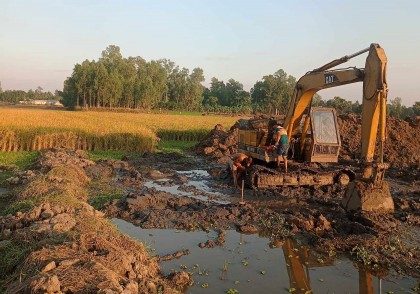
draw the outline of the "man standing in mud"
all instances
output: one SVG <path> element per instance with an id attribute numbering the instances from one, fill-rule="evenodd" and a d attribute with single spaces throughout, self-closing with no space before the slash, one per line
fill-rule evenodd
<path id="1" fill-rule="evenodd" d="M 283 158 L 284 164 L 284 170 L 286 174 L 287 172 L 287 156 L 289 148 L 289 142 L 287 132 L 281 125 L 274 125 L 275 141 L 277 160 L 277 167 L 280 168 L 281 157 Z"/>
<path id="2" fill-rule="evenodd" d="M 252 158 L 242 153 L 236 153 L 232 155 L 231 155 L 229 159 L 229 165 L 232 172 L 234 183 L 235 188 L 240 188 L 238 184 L 238 179 L 245 173 L 246 169 L 246 168 L 250 166 L 252 162 Z"/>

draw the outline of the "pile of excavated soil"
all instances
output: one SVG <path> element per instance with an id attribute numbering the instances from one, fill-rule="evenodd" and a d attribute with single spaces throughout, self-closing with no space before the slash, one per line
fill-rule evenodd
<path id="1" fill-rule="evenodd" d="M 198 155 L 203 155 L 212 158 L 215 162 L 220 163 L 226 163 L 229 156 L 237 152 L 238 130 L 238 123 L 234 124 L 229 130 L 230 131 L 225 131 L 222 125 L 218 124 L 208 135 L 199 142 L 195 149 L 195 153 Z"/>
<path id="2" fill-rule="evenodd" d="M 14 199 L 17 212 L 0 218 L 0 271 L 2 275 L 1 281 L 6 288 L 6 293 L 173 293 L 178 293 L 187 284 L 192 282 L 185 272 L 172 274 L 170 278 L 161 276 L 157 259 L 149 257 L 143 245 L 120 233 L 103 217 L 103 213 L 97 211 L 86 202 L 87 186 L 96 173 L 109 171 L 117 175 L 116 184 L 120 183 L 117 178 L 133 179 L 129 181 L 122 180 L 120 184 L 138 185 L 139 175 L 125 163 L 113 161 L 98 164 L 101 168 L 95 168 L 96 164 L 88 159 L 83 152 L 48 151 L 36 162 L 36 174 Z M 31 208 L 23 210 L 18 208 L 28 203 L 33 203 Z"/>
<path id="3" fill-rule="evenodd" d="M 386 173 L 389 178 L 399 178 L 409 182 L 415 183 L 420 181 L 420 151 L 418 146 L 420 146 L 420 120 L 405 120 L 389 117 L 387 120 L 386 133 L 386 137 L 384 149 L 384 161 L 390 164 L 390 168 Z M 360 159 L 361 145 L 361 117 L 353 114 L 339 116 L 338 121 L 340 128 L 342 146 L 340 154 L 340 158 L 348 162 L 355 160 Z M 376 155 L 378 155 L 378 148 L 379 144 L 376 145 Z"/>
<path id="4" fill-rule="evenodd" d="M 387 119 L 385 146 L 384 149 L 384 161 L 390 163 L 392 168 L 420 168 L 420 152 L 419 148 L 420 144 L 420 123 L 417 121 L 407 121 L 391 117 Z M 348 157 L 352 159 L 358 158 L 360 157 L 361 143 L 361 117 L 353 114 L 339 116 L 338 120 L 342 142 L 341 157 Z"/>

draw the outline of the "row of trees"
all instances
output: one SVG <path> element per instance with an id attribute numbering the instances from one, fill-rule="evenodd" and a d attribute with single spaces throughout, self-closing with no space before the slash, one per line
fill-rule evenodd
<path id="1" fill-rule="evenodd" d="M 186 68 L 181 68 L 170 60 L 164 59 L 147 61 L 140 57 L 123 57 L 118 46 L 111 45 L 104 50 L 98 60 L 85 60 L 80 64 L 76 64 L 70 77 L 65 80 L 63 91 L 45 92 L 39 87 L 34 91 L 8 91 L 2 92 L 0 84 L 0 101 L 15 103 L 22 100 L 37 99 L 60 99 L 65 106 L 87 108 L 98 107 L 143 109 L 148 110 L 157 108 L 196 111 L 248 113 L 254 112 L 271 113 L 286 113 L 296 84 L 296 78 L 288 74 L 281 69 L 274 73 L 263 77 L 260 81 L 256 82 L 249 92 L 244 89 L 243 84 L 231 78 L 226 82 L 213 77 L 209 88 L 203 86 L 204 78 L 203 69 L 195 68 L 191 71 Z M 339 114 L 352 112 L 361 114 L 361 105 L 358 101 L 352 102 L 338 96 L 328 100 L 323 100 L 321 96 L 315 94 L 311 103 L 315 106 L 324 106 L 336 108 Z M 402 117 L 420 115 L 420 102 L 416 102 L 412 107 L 402 106 L 402 99 L 398 97 L 389 101 L 388 108 L 389 116 Z"/>
<path id="2" fill-rule="evenodd" d="M 59 91 L 55 91 L 54 94 L 48 91 L 44 92 L 40 86 L 34 90 L 30 89 L 29 91 L 17 90 L 9 90 L 3 91 L 1 87 L 1 82 L 0 85 L 0 102 L 11 103 L 18 103 L 19 101 L 40 100 L 60 100 Z"/>
<path id="3" fill-rule="evenodd" d="M 196 109 L 201 103 L 204 89 L 201 84 L 204 80 L 203 70 L 199 68 L 193 69 L 191 73 L 187 68 L 180 68 L 173 62 L 167 59 L 147 61 L 140 57 L 133 57 L 123 58 L 120 52 L 120 47 L 112 45 L 102 52 L 101 58 L 97 61 L 86 60 L 80 64 L 75 65 L 72 75 L 64 81 L 63 98 L 62 102 L 65 106 L 92 107 L 116 107 L 150 109 L 160 107 L 167 107 L 176 106 L 188 110 Z"/>
<path id="4" fill-rule="evenodd" d="M 337 110 L 338 114 L 352 113 L 361 114 L 362 110 L 362 106 L 359 101 L 353 102 L 347 100 L 343 98 L 337 96 L 332 99 L 325 101 L 320 96 L 316 94 L 313 99 L 312 105 L 317 106 L 333 107 Z M 390 100 L 387 106 L 387 114 L 392 117 L 403 118 L 416 116 L 420 116 L 420 102 L 414 102 L 413 106 L 409 107 L 402 105 L 402 100 L 399 96 L 395 98 Z"/>
<path id="5" fill-rule="evenodd" d="M 267 112 L 271 112 L 276 109 L 281 112 L 286 110 L 292 96 L 296 79 L 281 70 L 272 75 L 264 76 L 262 80 L 257 82 L 250 92 L 245 91 L 242 83 L 230 78 L 226 83 L 213 77 L 209 88 L 203 87 L 204 77 L 203 70 L 195 67 L 191 72 L 186 68 L 181 68 L 171 61 L 166 59 L 147 61 L 140 57 L 133 57 L 123 58 L 118 46 L 111 45 L 103 51 L 99 60 L 87 60 L 75 65 L 72 75 L 64 83 L 64 88 L 61 94 L 63 98 L 62 102 L 66 106 L 89 108 L 87 107 L 115 107 L 148 109 L 159 108 L 193 110 L 216 111 L 250 112 L 254 110 Z"/>

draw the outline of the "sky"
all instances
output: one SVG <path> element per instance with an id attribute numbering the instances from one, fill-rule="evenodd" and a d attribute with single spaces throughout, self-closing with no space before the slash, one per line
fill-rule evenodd
<path id="1" fill-rule="evenodd" d="M 140 56 L 147 60 L 169 58 L 181 67 L 192 69 L 198 67 L 203 68 L 206 80 L 204 85 L 208 86 L 212 77 L 225 81 L 232 78 L 242 83 L 247 91 L 265 75 L 274 74 L 279 68 L 298 79 L 308 71 L 335 59 L 369 47 L 370 43 L 379 43 L 384 49 L 388 58 L 387 78 L 389 90 L 388 99 L 401 97 L 404 105 L 410 106 L 416 101 L 420 101 L 420 56 L 420 16 L 420 0 L 380 1 L 358 0 L 349 1 L 311 0 L 270 1 L 266 0 L 253 1 L 243 0 L 151 0 L 147 1 L 139 0 L 0 0 L 0 80 L 3 90 L 14 89 L 29 90 L 40 86 L 46 91 L 62 90 L 64 80 L 71 75 L 74 65 L 86 59 L 97 60 L 108 45 L 119 45 L 123 57 Z M 361 100 L 362 84 L 358 83 L 320 91 L 322 98 L 328 99 L 338 96 L 351 100 Z M 349 61 L 340 67 L 356 66 L 363 68 L 366 54 Z"/>

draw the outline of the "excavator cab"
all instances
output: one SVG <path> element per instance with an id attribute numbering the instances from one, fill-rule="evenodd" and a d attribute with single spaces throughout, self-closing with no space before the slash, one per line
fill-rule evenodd
<path id="1" fill-rule="evenodd" d="M 337 120 L 337 115 L 335 109 L 331 108 L 313 107 L 310 112 L 310 128 L 311 138 L 305 140 L 304 155 L 304 160 L 308 162 L 338 162 L 338 157 L 341 145 L 338 125 Z"/>

